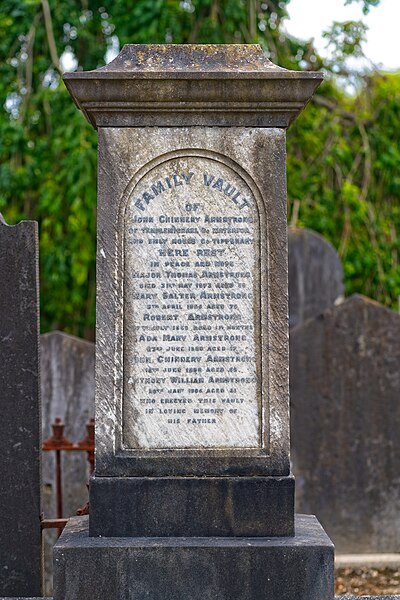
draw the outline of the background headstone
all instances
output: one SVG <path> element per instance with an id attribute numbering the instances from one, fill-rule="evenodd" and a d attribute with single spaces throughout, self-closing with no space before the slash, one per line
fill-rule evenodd
<path id="1" fill-rule="evenodd" d="M 304 229 L 289 228 L 288 233 L 289 261 L 289 323 L 291 328 L 308 319 L 316 316 L 339 301 L 344 296 L 343 271 L 339 257 L 331 244 L 316 232 Z"/>
<path id="2" fill-rule="evenodd" d="M 318 517 L 334 542 L 338 553 L 400 552 L 400 546 L 400 335 L 400 315 L 364 297 L 353 296 L 343 303 L 326 311 L 321 315 L 291 330 L 290 380 L 292 415 L 291 419 L 292 439 L 292 457 L 296 479 L 297 509 L 301 512 L 313 513 Z"/>
<path id="3" fill-rule="evenodd" d="M 41 561 L 41 485 L 40 462 L 41 435 L 40 430 L 39 316 L 38 243 L 38 223 L 31 221 L 22 222 L 15 226 L 7 226 L 0 215 L 0 379 L 0 480 L 1 484 L 0 503 L 0 595 L 27 596 L 41 595 L 42 566 Z"/>
<path id="4" fill-rule="evenodd" d="M 86 436 L 86 424 L 94 414 L 94 343 L 60 332 L 55 331 L 41 335 L 41 379 L 43 440 L 48 439 L 52 434 L 51 425 L 56 417 L 60 417 L 65 425 L 65 436 L 75 444 Z M 65 517 L 74 516 L 78 508 L 84 505 L 88 499 L 87 483 L 88 475 L 87 452 L 62 452 L 63 496 L 63 511 Z M 56 518 L 55 452 L 43 452 L 43 481 L 44 513 L 46 518 Z M 52 548 L 57 538 L 57 530 L 45 529 L 44 534 L 45 562 L 45 594 L 52 593 Z"/>

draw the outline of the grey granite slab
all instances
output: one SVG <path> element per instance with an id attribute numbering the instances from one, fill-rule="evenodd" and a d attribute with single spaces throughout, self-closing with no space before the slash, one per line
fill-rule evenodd
<path id="1" fill-rule="evenodd" d="M 39 347 L 39 287 L 38 264 L 38 227 L 36 222 L 26 221 L 9 227 L 0 216 L 0 366 L 0 401 L 1 407 L 0 430 L 0 479 L 1 483 L 0 504 L 0 593 L 15 595 L 37 595 L 42 593 L 41 534 L 40 520 L 41 512 L 41 430 Z"/>
<path id="2" fill-rule="evenodd" d="M 400 450 L 399 437 L 400 415 L 399 391 L 400 387 L 400 315 L 365 297 L 353 296 L 343 303 L 291 330 L 291 351 L 292 455 L 297 484 L 297 509 L 317 515 L 340 553 L 377 553 L 400 552 Z"/>
<path id="3" fill-rule="evenodd" d="M 343 270 L 340 259 L 333 246 L 321 236 L 313 231 L 305 229 L 289 228 L 288 233 L 289 269 L 289 325 L 291 329 L 310 318 L 316 317 L 328 308 L 342 300 L 344 295 Z"/>

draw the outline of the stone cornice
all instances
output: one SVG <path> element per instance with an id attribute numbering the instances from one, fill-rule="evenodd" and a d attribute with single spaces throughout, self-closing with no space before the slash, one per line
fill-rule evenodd
<path id="1" fill-rule="evenodd" d="M 287 127 L 302 110 L 323 78 L 322 73 L 293 71 L 280 68 L 268 60 L 259 45 L 126 45 L 116 59 L 106 66 L 94 71 L 65 73 L 64 81 L 74 100 L 94 127 L 171 126 L 238 126 Z"/>

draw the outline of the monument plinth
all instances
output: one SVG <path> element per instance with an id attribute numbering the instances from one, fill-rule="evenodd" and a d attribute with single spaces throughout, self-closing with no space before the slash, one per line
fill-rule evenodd
<path id="1" fill-rule="evenodd" d="M 323 77 L 318 73 L 291 72 L 273 65 L 256 45 L 127 45 L 111 64 L 95 71 L 65 74 L 64 80 L 72 96 L 99 134 L 96 385 L 96 467 L 90 490 L 89 548 L 99 535 L 110 552 L 116 552 L 115 537 L 125 537 L 131 585 L 137 585 L 138 572 L 133 574 L 138 548 L 159 565 L 161 578 L 168 561 L 179 564 L 182 547 L 188 563 L 176 589 L 173 584 L 149 597 L 191 598 L 189 568 L 203 553 L 216 568 L 228 545 L 231 567 L 245 559 L 240 538 L 259 538 L 252 554 L 268 574 L 268 557 L 275 547 L 299 548 L 305 542 L 312 554 L 315 525 L 307 539 L 307 522 L 302 522 L 303 541 L 296 540 L 294 525 L 294 480 L 290 473 L 289 438 L 287 266 L 285 129 L 302 109 Z M 319 574 L 326 583 L 323 595 L 284 592 L 281 598 L 328 600 L 332 578 L 329 570 Z M 230 576 L 212 585 L 222 599 L 230 595 Z M 286 576 L 284 562 L 278 558 L 270 564 L 276 574 Z M 149 590 L 147 576 L 144 572 L 140 589 Z M 73 534 L 66 535 L 68 549 L 73 552 Z M 244 590 L 240 598 L 262 598 Z M 326 538 L 325 557 L 333 553 Z M 206 580 L 199 596 L 209 593 Z M 266 538 L 275 538 L 272 551 Z M 113 598 L 127 597 L 115 592 Z"/>

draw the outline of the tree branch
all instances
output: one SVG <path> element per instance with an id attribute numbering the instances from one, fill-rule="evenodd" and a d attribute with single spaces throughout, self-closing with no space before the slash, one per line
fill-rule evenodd
<path id="1" fill-rule="evenodd" d="M 351 112 L 342 110 L 332 101 L 325 97 L 321 95 L 313 95 L 312 102 L 318 105 L 325 107 L 331 111 L 335 111 L 339 113 L 343 118 L 356 122 L 356 116 Z"/>
<path id="2" fill-rule="evenodd" d="M 23 102 L 21 108 L 19 117 L 20 121 L 24 120 L 25 115 L 28 104 L 29 97 L 32 91 L 33 67 L 33 50 L 36 31 L 35 21 L 30 28 L 27 38 L 26 51 L 28 57 L 26 62 L 25 77 L 25 87 L 26 91 Z"/>
<path id="3" fill-rule="evenodd" d="M 48 0 L 41 0 L 44 18 L 48 44 L 50 52 L 51 59 L 55 67 L 61 75 L 61 69 L 55 41 L 52 21 L 50 9 L 49 5 Z"/>

